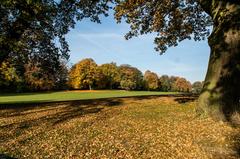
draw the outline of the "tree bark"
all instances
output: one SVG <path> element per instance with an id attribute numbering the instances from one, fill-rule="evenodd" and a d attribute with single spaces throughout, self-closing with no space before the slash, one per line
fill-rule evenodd
<path id="1" fill-rule="evenodd" d="M 208 6 L 211 6 L 211 10 L 210 15 L 212 18 L 214 23 L 213 27 L 213 31 L 208 40 L 211 50 L 210 57 L 207 74 L 205 80 L 203 89 L 201 94 L 199 98 L 199 109 L 202 113 L 211 115 L 219 119 L 228 120 L 230 121 L 234 115 L 239 114 L 240 106 L 240 19 L 239 21 L 240 13 L 240 6 L 239 2 L 233 0 L 231 1 L 207 1 L 209 2 Z"/>

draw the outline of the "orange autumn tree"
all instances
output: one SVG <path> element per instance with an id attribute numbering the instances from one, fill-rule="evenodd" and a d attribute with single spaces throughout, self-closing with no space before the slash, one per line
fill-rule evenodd
<path id="1" fill-rule="evenodd" d="M 157 90 L 159 87 L 159 82 L 160 84 L 158 77 L 159 76 L 155 73 L 148 70 L 144 73 L 144 83 L 147 90 Z"/>
<path id="2" fill-rule="evenodd" d="M 71 88 L 78 89 L 85 89 L 87 88 L 91 90 L 92 88 L 93 90 L 93 86 L 96 85 L 97 81 L 100 80 L 99 77 L 100 75 L 98 67 L 94 60 L 90 58 L 85 58 L 87 59 L 84 59 L 79 62 L 72 67 L 69 73 L 69 85 Z"/>
<path id="3" fill-rule="evenodd" d="M 178 76 L 176 80 L 173 84 L 173 90 L 179 92 L 190 92 L 192 89 L 191 83 L 184 78 L 179 77 Z"/>

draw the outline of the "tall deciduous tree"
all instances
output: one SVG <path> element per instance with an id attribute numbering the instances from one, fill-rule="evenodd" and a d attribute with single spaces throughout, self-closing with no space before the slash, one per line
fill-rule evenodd
<path id="1" fill-rule="evenodd" d="M 160 86 L 161 86 L 160 89 L 162 91 L 167 92 L 171 90 L 171 85 L 170 80 L 168 75 L 163 75 L 159 78 Z"/>
<path id="2" fill-rule="evenodd" d="M 200 110 L 204 113 L 215 114 L 222 117 L 230 118 L 234 111 L 240 111 L 240 105 L 239 101 L 240 87 L 239 81 L 240 77 L 240 27 L 239 23 L 240 11 L 240 0 L 180 0 L 176 1 L 162 0 L 117 0 L 118 4 L 116 8 L 116 19 L 120 22 L 122 17 L 126 18 L 126 22 L 131 25 L 131 31 L 126 36 L 127 40 L 132 37 L 152 32 L 157 32 L 157 36 L 155 39 L 156 49 L 163 53 L 166 51 L 167 47 L 175 46 L 184 39 L 189 39 L 193 38 L 198 41 L 206 38 L 209 34 L 208 26 L 213 25 L 213 30 L 208 39 L 211 51 L 208 69 L 204 84 L 203 90 L 199 99 Z"/>
<path id="3" fill-rule="evenodd" d="M 148 70 L 144 73 L 144 82 L 146 89 L 151 90 L 157 90 L 159 88 L 159 84 L 158 75 L 155 73 Z"/>
<path id="4" fill-rule="evenodd" d="M 202 91 L 203 83 L 199 81 L 197 81 L 192 84 L 192 90 L 193 88 L 192 92 L 198 94 Z"/>
<path id="5" fill-rule="evenodd" d="M 99 65 L 99 70 L 100 68 L 101 72 L 104 76 L 106 84 L 108 88 L 113 89 L 113 87 L 117 85 L 120 81 L 120 76 L 119 69 L 116 64 L 117 63 L 108 63 L 104 64 L 100 66 Z"/>
<path id="6" fill-rule="evenodd" d="M 24 78 L 27 85 L 28 89 L 33 90 L 48 90 L 53 89 L 54 85 L 54 76 L 52 74 L 48 74 L 42 70 L 39 64 L 37 63 L 30 62 L 27 64 L 25 64 L 25 67 Z"/>
<path id="7" fill-rule="evenodd" d="M 62 61 L 68 60 L 69 56 L 69 50 L 68 45 L 65 39 L 65 35 L 69 32 L 70 28 L 73 28 L 76 20 L 81 20 L 84 18 L 90 18 L 91 21 L 100 22 L 98 16 L 103 13 L 105 16 L 108 9 L 108 0 L 32 0 L 0 0 L 0 66 L 4 61 L 8 61 L 19 77 L 23 78 L 28 85 L 25 85 L 31 89 L 37 90 L 42 89 L 50 89 L 58 87 L 64 83 L 63 79 L 64 77 L 59 77 L 59 73 L 63 68 Z M 33 70 L 38 70 L 38 76 L 34 76 L 37 74 L 32 73 Z M 66 71 L 61 75 L 66 74 Z"/>
<path id="8" fill-rule="evenodd" d="M 121 79 L 120 85 L 122 89 L 131 90 L 140 89 L 142 88 L 143 80 L 143 76 L 141 71 L 136 68 L 129 65 L 122 65 L 119 67 Z"/>
<path id="9" fill-rule="evenodd" d="M 69 84 L 72 88 L 77 89 L 84 89 L 89 88 L 90 90 L 92 89 L 95 84 L 96 86 L 97 81 L 99 80 L 99 76 L 98 67 L 94 60 L 90 58 L 89 58 L 81 60 L 79 63 L 78 63 L 73 66 L 70 71 L 69 76 Z"/>
<path id="10" fill-rule="evenodd" d="M 173 84 L 173 90 L 179 92 L 190 92 L 192 88 L 191 85 L 191 83 L 184 78 L 181 78 L 179 76 Z"/>
<path id="11" fill-rule="evenodd" d="M 179 77 L 175 76 L 170 76 L 169 81 L 171 87 L 170 90 L 172 91 L 176 91 L 174 87 L 174 85 L 176 81 Z"/>

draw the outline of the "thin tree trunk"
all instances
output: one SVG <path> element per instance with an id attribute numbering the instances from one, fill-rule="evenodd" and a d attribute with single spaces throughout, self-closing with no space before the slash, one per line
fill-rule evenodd
<path id="1" fill-rule="evenodd" d="M 111 80 L 110 82 L 110 90 L 112 90 L 113 85 Z"/>
<path id="2" fill-rule="evenodd" d="M 226 1 L 209 1 L 211 7 L 211 11 L 210 15 L 212 16 L 214 23 L 213 31 L 209 39 L 209 43 L 211 50 L 210 58 L 208 68 L 207 74 L 205 80 L 203 90 L 199 98 L 199 105 L 200 111 L 205 113 L 210 114 L 221 119 L 231 120 L 233 115 L 239 113 L 240 103 L 240 19 L 239 21 L 240 13 L 240 6 L 239 2 L 233 1 L 231 3 Z"/>

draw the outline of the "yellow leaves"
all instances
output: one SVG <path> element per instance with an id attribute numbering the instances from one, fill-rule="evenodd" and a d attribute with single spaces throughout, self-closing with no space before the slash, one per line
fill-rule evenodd
<path id="1" fill-rule="evenodd" d="M 86 88 L 84 89 L 88 88 L 91 89 L 92 86 L 95 81 L 97 80 L 98 76 L 98 70 L 97 65 L 93 59 L 87 58 L 88 59 L 84 59 L 79 62 L 72 67 L 69 73 L 69 83 L 70 87 L 77 89 Z"/>
<path id="2" fill-rule="evenodd" d="M 18 74 L 17 76 L 16 69 L 8 62 L 2 62 L 1 66 L 0 67 L 0 78 L 3 78 L 1 79 L 0 80 L 3 80 L 3 82 L 8 82 L 6 83 L 16 81 L 20 80 L 19 79 Z"/>

